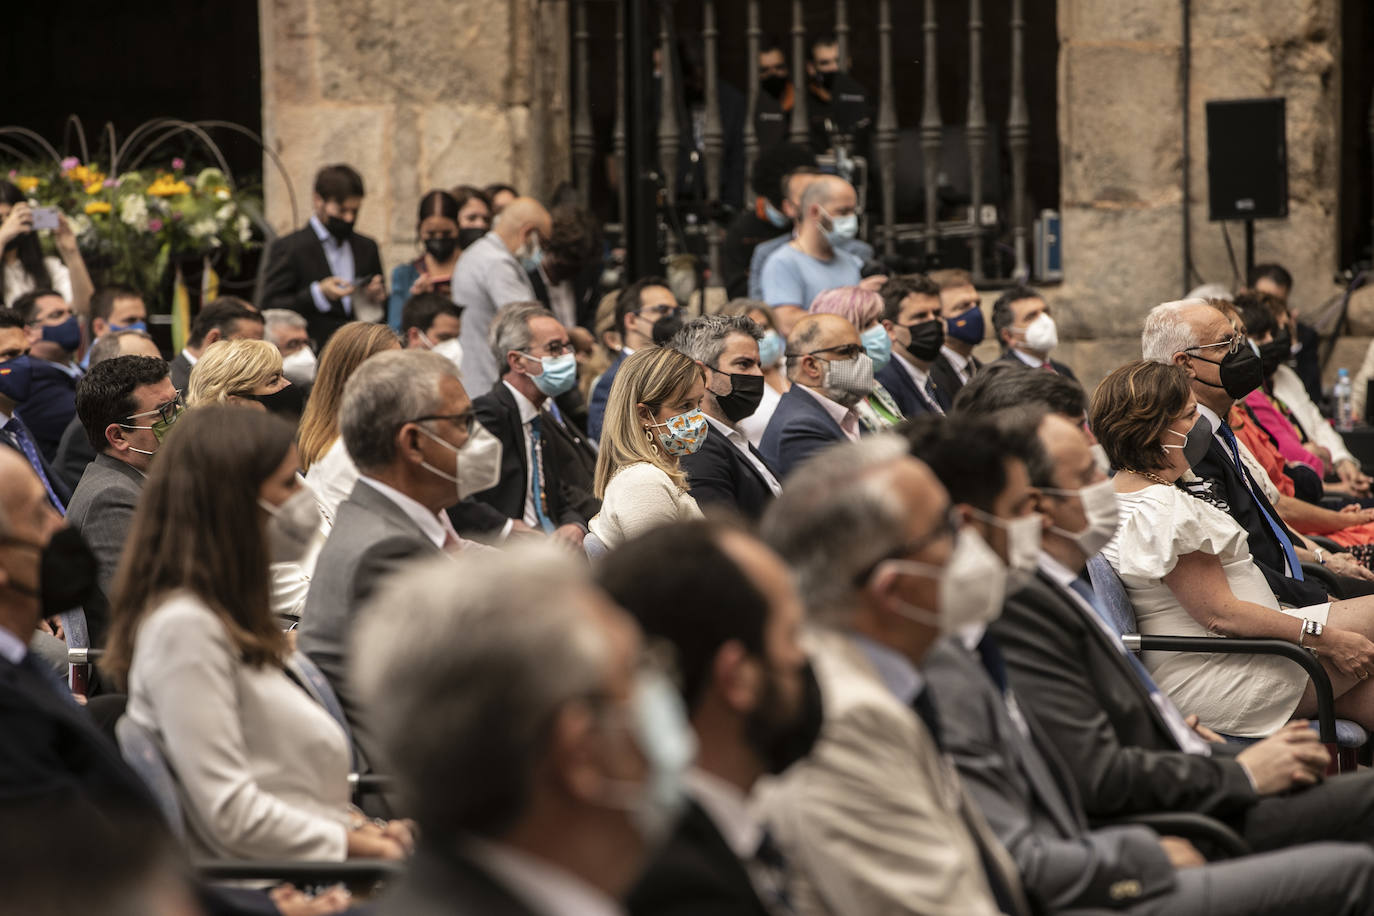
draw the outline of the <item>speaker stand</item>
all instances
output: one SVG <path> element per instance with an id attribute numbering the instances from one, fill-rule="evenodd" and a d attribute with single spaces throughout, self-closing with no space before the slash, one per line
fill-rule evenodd
<path id="1" fill-rule="evenodd" d="M 1248 283 L 1249 278 L 1253 270 L 1255 262 L 1254 257 L 1254 221 L 1247 218 L 1244 222 L 1245 271 L 1245 281 Z"/>

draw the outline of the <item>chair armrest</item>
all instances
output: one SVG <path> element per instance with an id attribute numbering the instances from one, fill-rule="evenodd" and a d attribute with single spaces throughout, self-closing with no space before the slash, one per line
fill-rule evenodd
<path id="1" fill-rule="evenodd" d="M 1126 649 L 1134 651 L 1197 652 L 1224 654 L 1249 654 L 1274 655 L 1286 658 L 1302 667 L 1313 682 L 1318 708 L 1319 735 L 1322 743 L 1337 744 L 1332 686 L 1326 670 L 1311 653 L 1293 643 L 1275 639 L 1221 638 L 1209 637 L 1159 636 L 1135 634 L 1125 634 L 1121 637 Z"/>
<path id="2" fill-rule="evenodd" d="M 93 663 L 99 659 L 103 654 L 103 649 L 97 648 L 70 648 L 67 650 L 68 662 L 69 665 L 83 665 Z"/>
<path id="3" fill-rule="evenodd" d="M 341 882 L 379 881 L 399 876 L 406 866 L 403 861 L 372 859 L 352 859 L 344 861 L 237 860 L 222 859 L 218 860 L 202 860 L 194 863 L 195 872 L 205 880 L 215 881 L 246 880 L 267 880 L 288 881 L 299 884 L 331 884 Z"/>
<path id="4" fill-rule="evenodd" d="M 1313 562 L 1303 562 L 1301 566 L 1305 579 L 1318 581 L 1326 588 L 1330 596 L 1334 599 L 1343 597 L 1346 593 L 1337 574 L 1331 571 L 1327 566 Z"/>
<path id="5" fill-rule="evenodd" d="M 1162 811 L 1145 813 L 1093 822 L 1094 827 L 1133 825 L 1148 826 L 1161 835 L 1179 836 L 1192 841 L 1201 841 L 1216 849 L 1228 858 L 1238 858 L 1252 853 L 1251 847 L 1240 835 L 1223 823 L 1206 815 L 1186 811 L 1170 812 Z"/>

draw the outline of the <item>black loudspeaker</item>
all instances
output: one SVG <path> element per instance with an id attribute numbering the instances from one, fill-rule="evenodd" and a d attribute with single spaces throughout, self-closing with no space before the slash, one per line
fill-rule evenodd
<path id="1" fill-rule="evenodd" d="M 1209 219 L 1213 221 L 1287 217 L 1288 195 L 1285 123 L 1285 98 L 1207 101 L 1206 108 Z"/>

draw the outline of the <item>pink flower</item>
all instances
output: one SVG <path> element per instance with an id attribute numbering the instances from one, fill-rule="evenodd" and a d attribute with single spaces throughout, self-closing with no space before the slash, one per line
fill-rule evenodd
<path id="1" fill-rule="evenodd" d="M 154 218 L 149 221 L 148 226 L 149 231 L 155 233 L 161 231 L 163 227 L 163 222 L 159 219 Z"/>
<path id="2" fill-rule="evenodd" d="M 10 178 L 14 178 L 18 176 L 18 172 L 15 168 L 9 171 L 8 176 Z"/>
<path id="3" fill-rule="evenodd" d="M 172 160 L 171 165 L 174 170 L 183 170 L 186 164 L 184 160 L 178 157 Z"/>
<path id="4" fill-rule="evenodd" d="M 107 178 L 103 183 L 103 187 L 110 188 L 118 186 L 118 180 L 111 178 Z"/>
<path id="5" fill-rule="evenodd" d="M 60 167 L 64 172 L 75 168 L 81 164 L 79 158 L 72 156 L 63 159 L 60 164 Z"/>

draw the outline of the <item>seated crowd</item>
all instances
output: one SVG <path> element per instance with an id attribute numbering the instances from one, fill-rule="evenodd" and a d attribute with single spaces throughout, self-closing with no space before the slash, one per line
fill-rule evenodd
<path id="1" fill-rule="evenodd" d="M 662 277 L 642 278 L 596 303 L 601 243 L 585 213 L 500 189 L 431 190 L 418 205 L 418 256 L 384 278 L 377 245 L 354 231 L 364 184 L 347 165 L 319 172 L 310 224 L 273 245 L 256 303 L 224 297 L 204 305 L 170 363 L 150 338 L 143 296 L 56 269 L 0 310 L 0 857 L 0 898 L 26 912 L 499 914 L 711 914 L 1374 913 L 1374 774 L 1339 769 L 1312 722 L 1328 689 L 1349 746 L 1374 729 L 1374 506 L 1370 480 L 1324 415 L 1292 345 L 1304 334 L 1283 297 L 1255 282 L 1232 300 L 1193 298 L 1142 309 L 1141 353 L 1088 392 L 1054 355 L 1059 332 L 1042 293 L 1014 285 L 985 308 L 967 273 L 873 274 L 854 236 L 854 188 L 795 157 L 774 162 L 768 208 L 797 222 L 757 260 L 758 296 L 690 310 Z M 1286 657 L 1223 652 L 1224 638 L 1276 640 L 1312 653 L 1321 684 Z M 1133 651 L 1136 638 L 1214 638 L 1219 651 Z M 75 875 L 57 865 L 70 853 L 102 860 Z"/>

